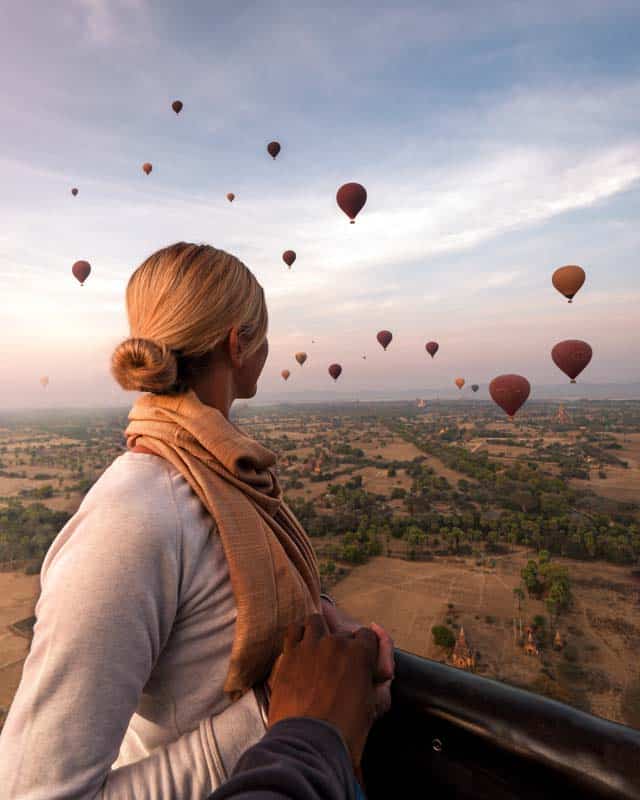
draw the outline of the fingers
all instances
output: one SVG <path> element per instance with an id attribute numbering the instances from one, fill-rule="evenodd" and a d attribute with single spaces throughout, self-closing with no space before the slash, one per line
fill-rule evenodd
<path id="1" fill-rule="evenodd" d="M 372 673 L 376 670 L 376 666 L 378 661 L 378 638 L 374 631 L 369 628 L 362 627 L 353 634 L 354 639 L 359 642 L 364 649 L 371 667 Z"/>
<path id="2" fill-rule="evenodd" d="M 393 641 L 385 629 L 380 626 L 376 623 L 371 623 L 371 630 L 378 636 L 379 644 L 378 659 L 376 677 L 377 681 L 385 681 L 393 678 L 395 670 L 394 651 L 394 645 Z"/>

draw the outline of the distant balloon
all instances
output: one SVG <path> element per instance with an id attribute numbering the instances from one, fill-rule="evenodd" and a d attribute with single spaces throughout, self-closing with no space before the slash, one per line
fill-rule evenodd
<path id="1" fill-rule="evenodd" d="M 73 196 L 77 196 L 78 192 L 78 189 L 74 187 L 74 188 L 71 189 L 71 192 Z"/>
<path id="2" fill-rule="evenodd" d="M 288 369 L 284 369 L 283 371 L 282 369 L 281 375 L 284 380 L 287 381 L 290 376 L 290 372 Z"/>
<path id="3" fill-rule="evenodd" d="M 229 193 L 227 193 L 226 198 L 227 198 L 229 202 L 233 202 L 233 201 L 235 198 L 235 194 L 231 192 Z"/>
<path id="4" fill-rule="evenodd" d="M 43 376 L 40 378 L 40 382 L 44 389 L 48 385 L 49 381 L 49 380 L 48 376 Z"/>
<path id="5" fill-rule="evenodd" d="M 90 264 L 84 260 L 80 260 L 75 262 L 72 268 L 72 273 L 80 283 L 81 287 L 89 275 L 91 271 Z"/>
<path id="6" fill-rule="evenodd" d="M 592 348 L 588 343 L 578 340 L 565 340 L 555 345 L 551 352 L 552 358 L 555 364 L 571 379 L 571 383 L 576 383 L 575 378 L 581 373 L 591 360 L 592 356 Z"/>
<path id="7" fill-rule="evenodd" d="M 336 382 L 342 371 L 342 368 L 340 364 L 331 364 L 328 369 L 330 375 Z"/>
<path id="8" fill-rule="evenodd" d="M 363 360 L 366 360 L 367 357 L 366 354 L 363 354 L 362 357 Z"/>
<path id="9" fill-rule="evenodd" d="M 455 381 L 456 386 L 461 390 L 465 383 L 465 380 L 462 378 L 456 378 Z"/>
<path id="10" fill-rule="evenodd" d="M 552 282 L 555 288 L 566 297 L 570 303 L 575 295 L 584 283 L 586 275 L 584 271 L 580 266 L 572 265 L 568 265 L 559 268 L 554 271 L 552 278 Z"/>
<path id="11" fill-rule="evenodd" d="M 366 189 L 360 184 L 351 182 L 343 185 L 338 189 L 336 197 L 337 203 L 341 209 L 350 219 L 351 224 L 355 223 L 355 218 L 366 203 L 367 197 Z"/>
<path id="12" fill-rule="evenodd" d="M 279 142 L 275 141 L 271 141 L 267 146 L 268 152 L 274 160 L 279 153 L 281 149 Z"/>
<path id="13" fill-rule="evenodd" d="M 288 250 L 283 253 L 282 258 L 283 260 L 288 266 L 290 269 L 296 258 L 296 254 L 293 250 Z"/>
<path id="14" fill-rule="evenodd" d="M 426 343 L 425 348 L 432 358 L 434 357 L 437 352 L 439 348 L 439 344 L 435 341 L 431 341 Z"/>
<path id="15" fill-rule="evenodd" d="M 382 330 L 378 332 L 376 337 L 378 342 L 379 342 L 385 351 L 391 342 L 393 337 L 391 332 L 387 330 Z"/>
<path id="16" fill-rule="evenodd" d="M 521 376 L 513 374 L 509 374 L 499 376 L 493 379 L 489 386 L 489 392 L 493 400 L 512 418 L 527 399 L 530 393 L 531 388 L 528 380 Z"/>
<path id="17" fill-rule="evenodd" d="M 151 173 L 152 169 L 153 168 L 151 163 L 147 162 L 145 162 L 142 167 L 143 171 L 148 175 Z"/>
<path id="18" fill-rule="evenodd" d="M 479 389 L 479 385 L 475 384 L 471 385 L 471 388 L 474 393 L 478 391 Z"/>
<path id="19" fill-rule="evenodd" d="M 172 103 L 172 108 L 176 114 L 179 114 L 183 107 L 183 103 L 179 100 L 177 100 Z"/>
<path id="20" fill-rule="evenodd" d="M 295 358 L 301 367 L 304 364 L 307 359 L 307 355 L 306 352 L 298 352 L 295 354 Z"/>

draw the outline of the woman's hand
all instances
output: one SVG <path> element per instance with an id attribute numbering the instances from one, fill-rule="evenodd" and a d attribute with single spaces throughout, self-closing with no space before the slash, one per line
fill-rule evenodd
<path id="1" fill-rule="evenodd" d="M 395 666 L 393 653 L 394 643 L 390 636 L 382 627 L 375 623 L 371 623 L 370 627 L 376 634 L 379 641 L 378 658 L 375 675 L 376 685 L 376 718 L 380 717 L 391 708 L 391 683 L 393 679 Z M 321 598 L 323 614 L 331 633 L 352 633 L 362 627 L 361 623 L 357 622 L 341 609 L 335 606 L 325 599 Z"/>

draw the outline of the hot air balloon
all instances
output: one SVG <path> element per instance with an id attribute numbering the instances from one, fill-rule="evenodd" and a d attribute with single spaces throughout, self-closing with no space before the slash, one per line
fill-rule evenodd
<path id="1" fill-rule="evenodd" d="M 227 198 L 229 202 L 233 202 L 233 201 L 235 198 L 235 194 L 230 192 L 231 193 L 227 193 L 226 198 Z"/>
<path id="2" fill-rule="evenodd" d="M 343 185 L 338 189 L 336 197 L 337 203 L 341 209 L 350 219 L 351 224 L 355 223 L 355 218 L 366 203 L 367 197 L 366 189 L 360 184 L 351 182 Z"/>
<path id="3" fill-rule="evenodd" d="M 529 396 L 531 387 L 528 380 L 521 376 L 513 374 L 509 374 L 499 376 L 493 379 L 489 386 L 489 391 L 492 398 L 511 418 L 525 402 Z"/>
<path id="4" fill-rule="evenodd" d="M 274 160 L 279 153 L 281 149 L 279 142 L 275 141 L 271 141 L 267 146 L 268 152 Z"/>
<path id="5" fill-rule="evenodd" d="M 567 298 L 570 304 L 572 299 L 584 283 L 586 275 L 584 271 L 580 266 L 572 265 L 568 265 L 559 268 L 554 271 L 552 278 L 552 282 L 555 288 Z"/>
<path id="6" fill-rule="evenodd" d="M 288 266 L 290 269 L 296 258 L 296 254 L 293 250 L 288 250 L 283 253 L 282 258 L 283 260 Z"/>
<path id="7" fill-rule="evenodd" d="M 426 343 L 425 348 L 432 358 L 434 357 L 437 352 L 439 348 L 439 344 L 435 341 L 431 341 Z"/>
<path id="8" fill-rule="evenodd" d="M 465 380 L 462 378 L 456 378 L 455 381 L 455 383 L 459 389 L 462 389 L 465 383 Z"/>
<path id="9" fill-rule="evenodd" d="M 578 340 L 565 340 L 555 345 L 551 352 L 552 358 L 554 362 L 564 373 L 570 377 L 572 383 L 576 383 L 575 379 L 591 361 L 592 355 L 592 348 L 588 343 Z"/>
<path id="10" fill-rule="evenodd" d="M 172 108 L 176 114 L 179 114 L 183 107 L 183 103 L 179 100 L 177 100 L 172 102 Z"/>
<path id="11" fill-rule="evenodd" d="M 336 382 L 342 371 L 342 368 L 340 364 L 331 364 L 328 369 L 330 375 Z"/>
<path id="12" fill-rule="evenodd" d="M 304 364 L 307 359 L 307 355 L 306 352 L 298 352 L 295 354 L 295 358 L 301 367 Z"/>
<path id="13" fill-rule="evenodd" d="M 151 173 L 152 169 L 152 164 L 148 162 L 145 162 L 142 167 L 143 171 L 148 175 Z"/>
<path id="14" fill-rule="evenodd" d="M 71 192 L 73 196 L 77 196 L 78 192 L 78 189 L 74 187 L 74 188 L 71 189 Z"/>
<path id="15" fill-rule="evenodd" d="M 380 330 L 376 336 L 377 340 L 381 345 L 385 351 L 391 342 L 393 337 L 391 332 L 387 330 Z"/>
<path id="16" fill-rule="evenodd" d="M 81 287 L 89 275 L 91 270 L 90 264 L 84 260 L 80 260 L 75 262 L 72 268 L 72 273 L 80 283 Z"/>
<path id="17" fill-rule="evenodd" d="M 49 381 L 49 380 L 48 376 L 43 376 L 40 378 L 40 382 L 44 389 L 48 385 Z"/>
<path id="18" fill-rule="evenodd" d="M 287 381 L 290 375 L 290 371 L 288 369 L 284 369 L 283 371 L 282 369 L 281 375 L 284 380 Z"/>
<path id="19" fill-rule="evenodd" d="M 367 357 L 366 354 L 363 354 L 362 357 L 363 360 L 366 360 Z"/>
<path id="20" fill-rule="evenodd" d="M 471 388 L 474 393 L 478 391 L 479 389 L 479 385 L 475 384 L 471 385 Z"/>

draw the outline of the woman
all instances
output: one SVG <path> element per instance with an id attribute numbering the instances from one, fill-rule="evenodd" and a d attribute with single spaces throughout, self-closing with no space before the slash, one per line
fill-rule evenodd
<path id="1" fill-rule="evenodd" d="M 265 685 L 278 655 L 285 627 L 315 611 L 324 613 L 332 630 L 359 627 L 320 595 L 317 565 L 308 537 L 282 499 L 273 454 L 238 430 L 227 418 L 234 399 L 254 397 L 268 351 L 266 306 L 263 291 L 250 271 L 236 257 L 206 245 L 178 243 L 154 253 L 132 274 L 125 292 L 131 336 L 114 350 L 111 371 L 122 388 L 144 392 L 132 406 L 126 431 L 128 449 L 105 470 L 50 547 L 43 562 L 32 645 L 0 739 L 1 798 L 129 798 L 202 800 L 228 777 L 240 755 L 264 734 L 266 715 Z M 379 711 L 388 708 L 393 667 L 391 641 L 381 628 L 375 628 L 380 640 Z"/>

